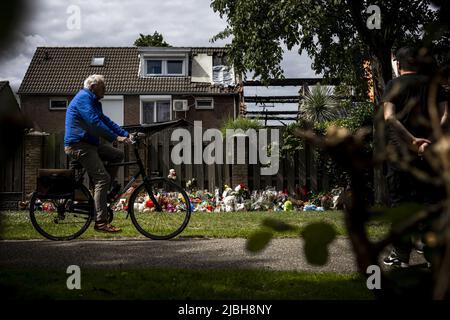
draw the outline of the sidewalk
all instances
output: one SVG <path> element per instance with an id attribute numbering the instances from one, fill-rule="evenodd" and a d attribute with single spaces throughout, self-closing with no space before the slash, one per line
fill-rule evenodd
<path id="1" fill-rule="evenodd" d="M 348 240 L 341 238 L 334 241 L 330 246 L 330 254 L 328 263 L 320 268 L 308 264 L 303 253 L 303 241 L 299 239 L 273 239 L 265 250 L 257 254 L 249 253 L 245 248 L 246 239 L 208 239 L 180 238 L 170 241 L 134 240 L 82 240 L 66 242 L 54 242 L 46 240 L 36 240 L 22 241 L 10 240 L 0 241 L 0 268 L 38 268 L 53 269 L 66 268 L 70 265 L 77 265 L 82 268 L 103 269 L 169 268 L 194 269 L 247 269 L 280 270 L 318 272 L 333 272 L 344 273 L 357 271 L 353 253 Z M 414 253 L 412 259 L 420 264 L 423 258 Z"/>

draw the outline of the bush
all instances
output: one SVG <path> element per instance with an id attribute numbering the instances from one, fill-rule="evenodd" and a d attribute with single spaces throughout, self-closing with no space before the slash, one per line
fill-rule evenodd
<path id="1" fill-rule="evenodd" d="M 257 130 L 262 128 L 263 127 L 258 120 L 248 118 L 244 117 L 239 117 L 235 119 L 229 118 L 225 123 L 221 129 L 223 135 L 225 135 L 227 129 L 235 129 L 233 130 L 242 129 L 244 132 L 249 129 L 253 129 Z"/>
<path id="2" fill-rule="evenodd" d="M 295 123 L 289 124 L 283 133 L 281 151 L 281 156 L 287 158 L 305 147 L 304 142 L 301 138 L 296 137 L 294 133 L 298 129 L 306 130 L 311 129 L 318 135 L 325 135 L 329 127 L 334 126 L 343 127 L 354 133 L 359 129 L 363 127 L 372 127 L 374 112 L 374 105 L 369 102 L 352 102 L 348 100 L 342 100 L 339 106 L 347 116 L 319 123 L 312 124 L 303 119 Z M 315 157 L 317 165 L 320 170 L 319 174 L 327 174 L 329 178 L 329 186 L 335 186 L 346 187 L 349 182 L 349 178 L 347 174 L 342 168 L 329 158 L 325 156 L 315 149 L 311 149 L 316 151 Z M 373 142 L 372 135 L 367 135 L 367 152 L 371 154 Z M 367 172 L 367 181 L 371 181 L 372 172 Z M 372 188 L 371 183 L 366 186 Z"/>

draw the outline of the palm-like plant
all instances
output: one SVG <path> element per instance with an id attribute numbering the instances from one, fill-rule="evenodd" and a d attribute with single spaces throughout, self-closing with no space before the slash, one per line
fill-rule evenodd
<path id="1" fill-rule="evenodd" d="M 313 87 L 313 89 L 305 94 L 304 98 L 300 105 L 299 110 L 300 117 L 309 122 L 314 123 L 321 123 L 335 119 L 339 115 L 338 104 L 337 100 L 332 96 L 332 92 L 331 88 L 318 85 Z"/>

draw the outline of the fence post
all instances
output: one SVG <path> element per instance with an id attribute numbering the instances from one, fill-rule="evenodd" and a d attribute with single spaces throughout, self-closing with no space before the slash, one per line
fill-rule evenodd
<path id="1" fill-rule="evenodd" d="M 36 187 L 37 171 L 41 167 L 42 161 L 42 155 L 43 141 L 44 137 L 50 135 L 46 133 L 39 132 L 33 131 L 35 132 L 30 133 L 25 136 L 24 147 L 24 197 L 27 197 L 30 193 L 34 192 Z"/>
<path id="2" fill-rule="evenodd" d="M 238 153 L 244 152 L 242 150 L 238 150 L 238 145 L 237 140 L 233 147 L 234 157 L 232 167 L 232 175 L 231 180 L 232 188 L 242 183 L 248 186 L 248 149 L 246 146 L 244 149 L 245 154 L 244 157 L 245 161 L 244 164 L 238 164 L 237 161 L 238 157 Z M 240 136 L 232 139 L 245 139 L 245 146 L 249 145 L 248 144 L 248 137 Z"/>

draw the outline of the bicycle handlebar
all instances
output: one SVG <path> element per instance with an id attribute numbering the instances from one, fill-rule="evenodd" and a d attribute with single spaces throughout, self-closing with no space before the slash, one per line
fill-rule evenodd
<path id="1" fill-rule="evenodd" d="M 130 139 L 133 145 L 134 144 L 138 142 L 138 140 L 139 140 L 146 137 L 147 135 L 145 133 L 139 132 L 134 132 L 136 133 L 131 133 L 129 139 L 130 137 Z"/>

